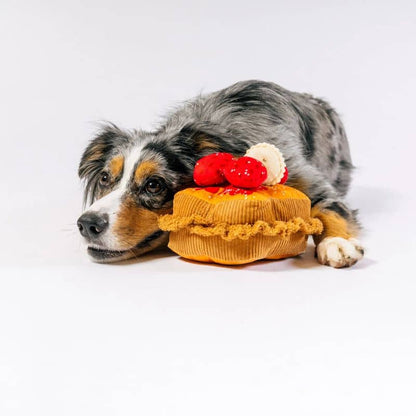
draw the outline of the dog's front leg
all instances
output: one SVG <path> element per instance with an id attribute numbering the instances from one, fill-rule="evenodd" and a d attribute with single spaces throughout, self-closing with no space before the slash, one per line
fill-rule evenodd
<path id="1" fill-rule="evenodd" d="M 337 201 L 326 200 L 315 205 L 312 209 L 312 216 L 320 219 L 324 226 L 323 234 L 314 236 L 314 240 L 316 245 L 316 253 L 319 263 L 338 268 L 351 266 L 363 257 L 364 251 L 362 246 L 356 238 L 359 228 L 357 221 L 354 214 L 343 202 Z"/>

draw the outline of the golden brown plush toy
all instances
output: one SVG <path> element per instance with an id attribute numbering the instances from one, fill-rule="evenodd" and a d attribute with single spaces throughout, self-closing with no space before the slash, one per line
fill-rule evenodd
<path id="1" fill-rule="evenodd" d="M 200 159 L 195 166 L 194 179 L 197 185 L 221 185 L 186 189 L 177 193 L 173 202 L 173 214 L 163 216 L 158 220 L 161 230 L 170 231 L 169 247 L 182 257 L 194 260 L 227 264 L 242 264 L 261 259 L 279 259 L 297 255 L 305 251 L 308 235 L 322 233 L 322 222 L 310 216 L 311 202 L 305 194 L 293 188 L 283 185 L 287 178 L 288 173 L 282 155 L 274 146 L 263 143 L 249 149 L 244 157 L 238 159 L 224 153 L 216 153 Z"/>

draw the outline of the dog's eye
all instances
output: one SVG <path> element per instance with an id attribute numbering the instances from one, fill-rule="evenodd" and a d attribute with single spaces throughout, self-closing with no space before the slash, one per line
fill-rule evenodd
<path id="1" fill-rule="evenodd" d="M 164 185 L 162 181 L 158 179 L 152 178 L 146 182 L 146 183 L 144 187 L 145 192 L 149 193 L 154 195 L 159 193 L 164 189 Z"/>
<path id="2" fill-rule="evenodd" d="M 104 172 L 102 172 L 100 177 L 99 181 L 102 186 L 104 186 L 108 185 L 110 181 L 110 177 L 108 173 Z"/>

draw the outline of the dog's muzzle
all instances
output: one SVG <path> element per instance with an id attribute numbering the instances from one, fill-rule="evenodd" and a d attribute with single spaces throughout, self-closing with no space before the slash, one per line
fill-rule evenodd
<path id="1" fill-rule="evenodd" d="M 98 240 L 107 229 L 109 225 L 109 218 L 107 214 L 102 214 L 91 212 L 86 212 L 78 219 L 77 224 L 79 230 L 82 236 L 89 242 L 94 242 Z"/>

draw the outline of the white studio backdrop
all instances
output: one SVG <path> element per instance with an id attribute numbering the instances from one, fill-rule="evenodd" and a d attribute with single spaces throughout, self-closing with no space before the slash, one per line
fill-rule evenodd
<path id="1" fill-rule="evenodd" d="M 2 190 L 0 256 L 0 411 L 1 415 L 195 415 L 228 414 L 414 415 L 416 358 L 415 253 L 414 194 L 416 59 L 416 7 L 413 1 L 223 1 L 69 1 L 0 1 L 0 93 Z M 151 129 L 176 104 L 197 94 L 217 90 L 242 79 L 261 79 L 275 82 L 289 89 L 316 94 L 332 103 L 345 121 L 356 171 L 348 202 L 361 212 L 367 257 L 350 270 L 334 270 L 315 263 L 312 246 L 304 256 L 279 262 L 261 262 L 240 269 L 186 263 L 165 250 L 125 264 L 103 266 L 89 262 L 74 223 L 81 211 L 81 187 L 76 172 L 80 156 L 100 120 L 111 120 L 122 127 Z"/>

